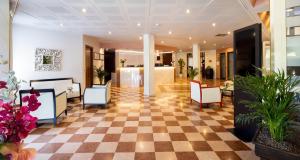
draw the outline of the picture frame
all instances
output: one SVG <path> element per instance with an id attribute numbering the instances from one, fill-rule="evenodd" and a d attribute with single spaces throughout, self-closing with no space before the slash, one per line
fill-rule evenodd
<path id="1" fill-rule="evenodd" d="M 96 60 L 100 60 L 101 59 L 100 54 L 100 53 L 95 52 L 94 54 L 94 58 L 92 59 Z"/>
<path id="2" fill-rule="evenodd" d="M 61 69 L 62 63 L 62 51 L 57 49 L 53 49 L 37 48 L 35 54 L 35 71 L 60 71 Z"/>

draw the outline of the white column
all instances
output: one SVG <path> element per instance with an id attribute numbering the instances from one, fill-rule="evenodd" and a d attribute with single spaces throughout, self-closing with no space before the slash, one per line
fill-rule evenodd
<path id="1" fill-rule="evenodd" d="M 149 34 L 144 34 L 143 38 L 144 46 L 143 45 L 144 49 L 144 95 L 149 96 L 153 95 L 155 94 L 154 77 L 154 69 L 155 63 L 154 65 L 155 49 L 154 36 Z"/>
<path id="2" fill-rule="evenodd" d="M 194 78 L 200 80 L 201 75 L 200 71 L 201 73 L 200 60 L 200 45 L 198 44 L 193 44 L 193 53 L 192 51 L 193 57 L 193 68 L 198 68 L 199 74 L 197 77 Z"/>
<path id="3" fill-rule="evenodd" d="M 273 55 L 274 59 L 272 60 L 274 64 L 273 65 L 276 72 L 279 69 L 286 71 L 286 43 L 286 9 L 285 5 L 286 1 L 282 0 L 270 0 L 270 19 L 271 39 L 271 55 Z"/>
<path id="4" fill-rule="evenodd" d="M 1 0 L 0 3 L 0 29 L 0 61 L 3 61 L 0 63 L 3 63 L 4 60 L 8 62 L 10 62 L 9 58 L 10 56 L 9 50 L 10 46 L 10 37 L 9 39 L 10 31 L 10 24 L 9 5 L 9 0 Z M 9 64 L 4 65 L 2 64 L 0 64 L 0 79 L 3 78 L 3 71 L 5 72 L 9 70 Z"/>

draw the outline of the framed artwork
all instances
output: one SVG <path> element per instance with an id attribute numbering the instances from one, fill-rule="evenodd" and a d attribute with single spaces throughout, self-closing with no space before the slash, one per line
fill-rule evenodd
<path id="1" fill-rule="evenodd" d="M 55 49 L 51 49 L 37 48 L 35 54 L 35 71 L 59 71 L 61 70 L 62 62 L 62 51 L 60 50 Z"/>
<path id="2" fill-rule="evenodd" d="M 100 53 L 95 52 L 94 55 L 94 60 L 100 60 L 101 56 L 100 58 Z"/>

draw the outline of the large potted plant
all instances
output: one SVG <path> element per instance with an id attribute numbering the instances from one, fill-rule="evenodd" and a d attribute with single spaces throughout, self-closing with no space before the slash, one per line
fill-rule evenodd
<path id="1" fill-rule="evenodd" d="M 188 72 L 189 78 L 190 80 L 194 80 L 194 78 L 199 74 L 199 70 L 200 69 L 196 68 L 189 67 Z"/>
<path id="2" fill-rule="evenodd" d="M 35 130 L 36 126 L 37 118 L 31 115 L 30 113 L 37 110 L 40 106 L 42 104 L 38 101 L 39 93 L 33 90 L 31 90 L 30 94 L 22 98 L 23 106 L 19 106 L 15 103 L 19 89 L 19 85 L 21 81 L 18 81 L 13 71 L 9 71 L 7 75 L 7 81 L 0 81 L 0 159 L 29 160 L 34 159 L 35 153 L 35 149 L 31 148 L 23 148 L 23 141 L 34 128 Z"/>
<path id="3" fill-rule="evenodd" d="M 95 71 L 97 76 L 99 80 L 100 85 L 106 84 L 104 82 L 105 76 L 109 75 L 108 74 L 103 68 L 103 66 L 98 67 L 100 68 L 95 67 Z"/>
<path id="4" fill-rule="evenodd" d="M 241 124 L 247 124 L 254 121 L 258 124 L 259 128 L 253 140 L 255 144 L 255 151 L 256 155 L 264 159 L 277 160 L 300 160 L 300 153 L 299 144 L 293 143 L 294 139 L 299 139 L 299 126 L 295 126 L 294 124 L 300 124 L 296 122 L 299 115 L 299 109 L 294 102 L 295 95 L 294 91 L 296 86 L 299 85 L 300 81 L 290 76 L 286 76 L 285 72 L 281 71 L 275 72 L 267 72 L 260 70 L 258 72 L 264 72 L 264 76 L 260 77 L 249 75 L 244 77 L 240 76 L 236 76 L 236 83 L 243 91 L 248 93 L 255 98 L 255 101 L 247 101 L 241 102 L 253 111 L 253 112 L 246 114 L 241 114 L 236 117 L 237 122 Z M 295 129 L 295 128 L 298 128 L 298 134 Z"/>
<path id="5" fill-rule="evenodd" d="M 179 69 L 179 76 L 182 77 L 183 77 L 183 68 L 185 65 L 185 63 L 183 59 L 181 57 L 178 61 Z"/>

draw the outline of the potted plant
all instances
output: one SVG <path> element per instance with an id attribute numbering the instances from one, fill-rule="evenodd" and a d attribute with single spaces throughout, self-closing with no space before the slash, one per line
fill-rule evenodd
<path id="1" fill-rule="evenodd" d="M 178 61 L 179 69 L 179 75 L 182 79 L 183 75 L 183 68 L 185 65 L 185 63 L 183 59 L 181 57 Z"/>
<path id="2" fill-rule="evenodd" d="M 13 71 L 9 71 L 7 81 L 0 81 L 0 159 L 27 160 L 35 159 L 34 158 L 36 150 L 32 148 L 23 148 L 23 141 L 28 135 L 36 126 L 37 118 L 32 116 L 30 113 L 37 110 L 41 104 L 37 99 L 39 97 L 39 93 L 33 90 L 31 90 L 30 94 L 22 98 L 23 106 L 18 106 L 15 104 L 16 96 L 19 90 L 19 85 L 21 81 L 17 80 Z"/>
<path id="3" fill-rule="evenodd" d="M 299 109 L 294 102 L 295 95 L 294 90 L 297 85 L 299 85 L 300 81 L 290 76 L 286 76 L 285 72 L 281 71 L 277 72 L 266 72 L 259 69 L 259 72 L 264 72 L 263 77 L 248 75 L 244 77 L 240 76 L 236 76 L 236 83 L 243 91 L 248 93 L 254 97 L 256 101 L 249 101 L 239 102 L 244 104 L 254 112 L 241 114 L 236 117 L 237 123 L 243 124 L 247 124 L 254 121 L 258 124 L 259 128 L 253 140 L 255 147 L 255 151 L 256 155 L 264 159 L 281 160 L 285 159 L 294 160 L 300 160 L 300 153 L 299 144 L 294 143 L 295 139 L 299 139 L 299 122 L 296 122 L 299 115 Z M 298 128 L 298 134 L 296 129 L 294 128 Z M 298 123 L 298 126 L 293 125 Z"/>
<path id="4" fill-rule="evenodd" d="M 199 69 L 198 68 L 194 68 L 190 67 L 189 66 L 188 73 L 190 80 L 194 80 L 194 79 L 199 73 Z"/>
<path id="5" fill-rule="evenodd" d="M 99 80 L 100 85 L 103 85 L 104 83 L 105 76 L 109 75 L 108 74 L 103 68 L 103 66 L 98 67 L 100 68 L 95 67 L 95 71 L 97 76 Z"/>
<path id="6" fill-rule="evenodd" d="M 120 59 L 121 66 L 124 67 L 125 67 L 125 62 L 128 60 L 126 59 Z"/>

